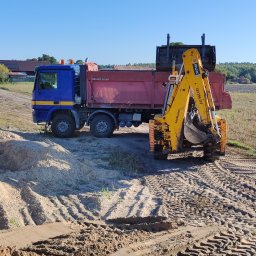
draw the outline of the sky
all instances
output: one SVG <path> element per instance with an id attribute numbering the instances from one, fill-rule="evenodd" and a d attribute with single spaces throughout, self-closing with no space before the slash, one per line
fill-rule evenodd
<path id="1" fill-rule="evenodd" d="M 63 59 L 67 60 L 71 58 L 75 60 L 87 58 L 91 61 L 100 64 L 155 63 L 156 46 L 166 44 L 166 34 L 170 34 L 172 42 L 182 42 L 186 44 L 201 44 L 201 34 L 206 33 L 206 44 L 216 45 L 217 63 L 230 62 L 251 62 L 256 63 L 256 0 L 198 0 L 194 1 L 190 0 L 92 0 L 13 0 L 11 1 L 1 1 L 0 8 L 1 12 L 0 19 L 1 24 L 0 53 L 0 59 L 17 59 L 21 60 L 40 56 L 44 53 L 53 56 L 58 60 Z"/>

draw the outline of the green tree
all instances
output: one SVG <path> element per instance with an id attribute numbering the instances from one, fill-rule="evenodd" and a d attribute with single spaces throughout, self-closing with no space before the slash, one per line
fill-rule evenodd
<path id="1" fill-rule="evenodd" d="M 251 67 L 250 69 L 251 81 L 254 83 L 256 83 L 256 67 Z"/>
<path id="2" fill-rule="evenodd" d="M 27 61 L 37 61 L 39 59 L 35 58 L 30 58 L 32 59 L 27 59 Z"/>
<path id="3" fill-rule="evenodd" d="M 172 42 L 171 41 L 170 46 L 175 46 L 184 45 L 184 43 L 180 42 Z"/>
<path id="4" fill-rule="evenodd" d="M 0 83 L 2 83 L 8 81 L 8 76 L 10 71 L 4 64 L 0 64 Z"/>
<path id="5" fill-rule="evenodd" d="M 256 83 L 256 64 L 254 63 L 221 63 L 216 65 L 216 70 L 225 74 L 227 78 L 227 80 L 235 82 L 244 83 L 248 83 L 252 82 Z"/>
<path id="6" fill-rule="evenodd" d="M 45 54 L 42 54 L 42 57 L 38 57 L 38 61 L 48 61 L 52 64 L 57 64 L 58 62 L 55 58 L 55 57 Z"/>
<path id="7" fill-rule="evenodd" d="M 108 64 L 106 65 L 98 65 L 99 69 L 113 69 L 114 67 L 114 65 Z"/>
<path id="8" fill-rule="evenodd" d="M 244 77 L 250 81 L 251 81 L 252 78 L 250 73 L 249 72 L 245 74 Z"/>
<path id="9" fill-rule="evenodd" d="M 84 62 L 82 60 L 78 60 L 74 63 L 76 64 L 83 65 Z"/>

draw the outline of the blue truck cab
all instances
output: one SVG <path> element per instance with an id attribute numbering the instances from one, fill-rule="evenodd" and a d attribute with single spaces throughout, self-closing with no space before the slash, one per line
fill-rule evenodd
<path id="1" fill-rule="evenodd" d="M 79 65 L 51 65 L 49 66 L 41 66 L 36 69 L 36 76 L 32 98 L 33 120 L 36 123 L 42 123 L 51 124 L 53 132 L 60 137 L 65 137 L 76 128 L 80 127 L 79 117 L 75 108 L 76 103 L 75 100 L 76 79 L 79 74 Z"/>
<path id="2" fill-rule="evenodd" d="M 86 105 L 86 65 L 51 65 L 49 66 L 41 66 L 36 68 L 36 76 L 32 96 L 33 122 L 39 124 L 45 124 L 50 127 L 54 135 L 58 137 L 69 137 L 73 135 L 74 131 L 82 128 L 85 124 L 90 125 L 90 129 L 93 135 L 97 137 L 110 137 L 118 126 L 117 116 L 109 110 L 88 108 Z"/>

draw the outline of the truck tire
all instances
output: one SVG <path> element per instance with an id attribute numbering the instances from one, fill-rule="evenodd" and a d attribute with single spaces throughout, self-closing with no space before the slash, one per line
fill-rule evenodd
<path id="1" fill-rule="evenodd" d="M 90 124 L 90 130 L 92 134 L 96 137 L 101 138 L 107 137 L 111 137 L 115 128 L 115 126 L 113 121 L 110 116 L 104 115 L 98 115 L 94 117 Z"/>
<path id="2" fill-rule="evenodd" d="M 75 128 L 75 122 L 73 117 L 69 115 L 62 114 L 58 114 L 60 115 L 57 115 L 53 118 L 51 126 L 51 129 L 53 133 L 56 137 L 65 138 L 70 137 L 74 134 Z"/>

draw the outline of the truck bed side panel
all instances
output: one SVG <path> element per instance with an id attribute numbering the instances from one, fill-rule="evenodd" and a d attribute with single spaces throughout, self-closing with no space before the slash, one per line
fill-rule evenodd
<path id="1" fill-rule="evenodd" d="M 209 80 L 211 87 L 212 94 L 216 109 L 231 109 L 232 107 L 232 101 L 230 96 L 231 95 L 224 91 L 225 77 L 226 76 L 222 74 L 217 72 L 210 72 L 209 75 Z"/>
<path id="2" fill-rule="evenodd" d="M 161 79 L 155 74 L 158 72 L 146 71 L 96 71 L 96 72 L 87 72 L 87 93 L 87 106 L 90 107 L 121 108 L 144 109 L 157 109 L 161 108 L 166 90 L 166 89 L 162 87 L 162 80 L 167 77 L 165 72 L 160 72 L 163 73 Z M 158 81 L 155 81 L 156 77 Z"/>
<path id="3" fill-rule="evenodd" d="M 166 92 L 166 88 L 162 84 L 168 81 L 169 72 L 153 71 L 119 71 L 116 70 L 112 71 L 87 71 L 87 107 L 94 108 L 144 109 L 160 109 L 162 108 Z M 213 97 L 216 107 L 216 109 L 228 109 L 232 107 L 232 102 L 229 94 L 224 91 L 225 76 L 216 72 L 210 72 L 209 79 L 211 85 Z"/>

